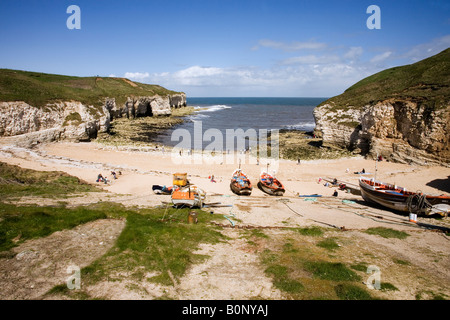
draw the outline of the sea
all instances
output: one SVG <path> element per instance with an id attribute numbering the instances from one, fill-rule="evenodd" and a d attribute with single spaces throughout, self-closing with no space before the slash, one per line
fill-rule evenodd
<path id="1" fill-rule="evenodd" d="M 276 129 L 285 129 L 307 131 L 312 131 L 316 127 L 313 115 L 313 109 L 328 98 L 287 97 L 283 98 L 241 97 L 205 97 L 191 98 L 187 97 L 187 105 L 193 107 L 197 110 L 187 117 L 183 123 L 161 133 L 157 138 L 155 142 L 170 146 L 181 146 L 196 149 L 203 148 L 211 142 L 200 133 L 210 132 L 214 133 L 220 131 L 225 139 L 226 129 L 242 129 L 244 132 L 253 128 L 258 134 L 261 129 L 269 130 Z M 180 133 L 185 135 L 189 131 L 190 137 L 180 138 Z"/>

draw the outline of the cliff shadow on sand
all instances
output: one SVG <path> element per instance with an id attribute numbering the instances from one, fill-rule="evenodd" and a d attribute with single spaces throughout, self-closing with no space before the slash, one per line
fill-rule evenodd
<path id="1" fill-rule="evenodd" d="M 426 184 L 426 185 L 440 190 L 447 193 L 450 193 L 450 176 L 449 176 L 445 179 L 437 179 L 433 180 Z"/>

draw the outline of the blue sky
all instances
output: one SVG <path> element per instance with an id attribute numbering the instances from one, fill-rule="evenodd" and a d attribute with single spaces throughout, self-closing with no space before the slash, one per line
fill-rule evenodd
<path id="1" fill-rule="evenodd" d="M 156 83 L 173 90 L 186 92 L 188 96 L 298 96 L 327 97 L 339 94 L 354 83 L 371 74 L 393 66 L 409 64 L 437 53 L 450 47 L 450 1 L 378 0 L 293 0 L 256 0 L 138 1 L 71 0 L 37 1 L 1 0 L 0 5 L 0 67 L 24 70 L 80 76 L 116 76 L 146 83 Z M 65 12 L 71 4 L 78 5 L 81 11 L 81 29 L 67 29 L 66 22 L 71 15 Z M 366 23 L 371 14 L 365 12 L 370 5 L 377 5 L 380 9 L 381 29 L 368 29 Z"/>

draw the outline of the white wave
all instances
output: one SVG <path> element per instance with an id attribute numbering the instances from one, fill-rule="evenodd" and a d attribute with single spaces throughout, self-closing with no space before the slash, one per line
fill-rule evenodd
<path id="1" fill-rule="evenodd" d="M 312 130 L 314 129 L 316 125 L 315 122 L 302 122 L 292 125 L 288 125 L 282 127 L 288 129 L 293 130 Z"/>
<path id="2" fill-rule="evenodd" d="M 193 122 L 200 121 L 205 118 L 209 118 L 210 116 L 211 115 L 207 115 L 198 113 L 197 114 L 189 116 L 189 120 Z"/>
<path id="3" fill-rule="evenodd" d="M 208 108 L 202 111 L 203 112 L 213 112 L 225 109 L 229 109 L 233 108 L 231 106 L 223 105 L 212 105 L 214 106 L 205 107 Z"/>

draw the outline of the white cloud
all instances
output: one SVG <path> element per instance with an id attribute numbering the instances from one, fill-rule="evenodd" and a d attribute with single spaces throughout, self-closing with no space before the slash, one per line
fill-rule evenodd
<path id="1" fill-rule="evenodd" d="M 111 74 L 107 77 L 116 77 L 116 75 L 115 74 Z"/>
<path id="2" fill-rule="evenodd" d="M 321 43 L 312 41 L 306 42 L 293 42 L 289 43 L 279 42 L 267 39 L 264 39 L 259 41 L 257 46 L 253 47 L 254 50 L 259 49 L 259 47 L 264 47 L 283 50 L 284 51 L 298 51 L 307 49 L 308 50 L 317 50 L 324 49 L 328 46 L 324 43 Z"/>
<path id="3" fill-rule="evenodd" d="M 325 44 L 292 42 L 288 44 L 269 40 L 260 40 L 259 45 L 285 51 L 278 56 L 279 60 L 273 61 L 269 66 L 232 66 L 226 67 L 193 65 L 173 72 L 150 73 L 127 73 L 126 76 L 152 83 L 157 83 L 167 88 L 186 92 L 188 96 L 333 96 L 339 94 L 352 85 L 364 78 L 394 65 L 403 65 L 409 63 L 420 52 L 429 56 L 443 50 L 443 46 L 449 47 L 450 41 L 450 35 L 411 48 L 402 55 L 389 48 L 382 52 L 368 56 L 371 49 L 358 46 L 348 47 L 342 46 L 330 47 Z M 313 54 L 297 55 L 293 54 L 289 57 L 289 51 L 307 49 L 315 48 L 319 50 Z"/>
<path id="4" fill-rule="evenodd" d="M 363 48 L 361 47 L 351 47 L 344 55 L 343 57 L 346 59 L 351 59 L 351 60 L 359 58 L 363 53 Z"/>
<path id="5" fill-rule="evenodd" d="M 450 47 L 450 34 L 432 40 L 429 42 L 417 45 L 410 49 L 404 56 L 409 59 L 413 62 L 417 62 L 418 61 L 434 55 Z"/>
<path id="6" fill-rule="evenodd" d="M 338 56 L 334 55 L 322 56 L 311 55 L 307 55 L 305 56 L 300 56 L 288 58 L 281 61 L 282 66 L 283 65 L 300 64 L 326 64 L 338 62 L 340 60 Z"/>
<path id="7" fill-rule="evenodd" d="M 171 88 L 184 91 L 190 96 L 203 95 L 209 96 L 220 95 L 237 96 L 241 95 L 270 96 L 324 96 L 338 94 L 357 81 L 370 74 L 366 69 L 340 63 L 329 62 L 316 64 L 312 63 L 305 64 L 275 65 L 270 68 L 262 68 L 250 66 L 222 68 L 194 66 L 174 72 L 154 74 L 150 76 L 150 81 Z M 320 58 L 309 58 L 310 63 Z"/>
<path id="8" fill-rule="evenodd" d="M 223 69 L 215 67 L 210 67 L 194 66 L 186 69 L 181 70 L 176 73 L 176 76 L 180 78 L 197 78 L 214 76 L 223 73 Z"/>
<path id="9" fill-rule="evenodd" d="M 149 78 L 150 76 L 151 75 L 147 72 L 143 73 L 139 72 L 126 72 L 124 76 L 126 78 L 134 80 L 139 80 L 141 81 Z"/>
<path id="10" fill-rule="evenodd" d="M 370 61 L 370 63 L 377 64 L 381 62 L 382 62 L 388 58 L 392 55 L 392 52 L 390 51 L 386 51 L 386 52 L 379 54 L 373 57 Z"/>

